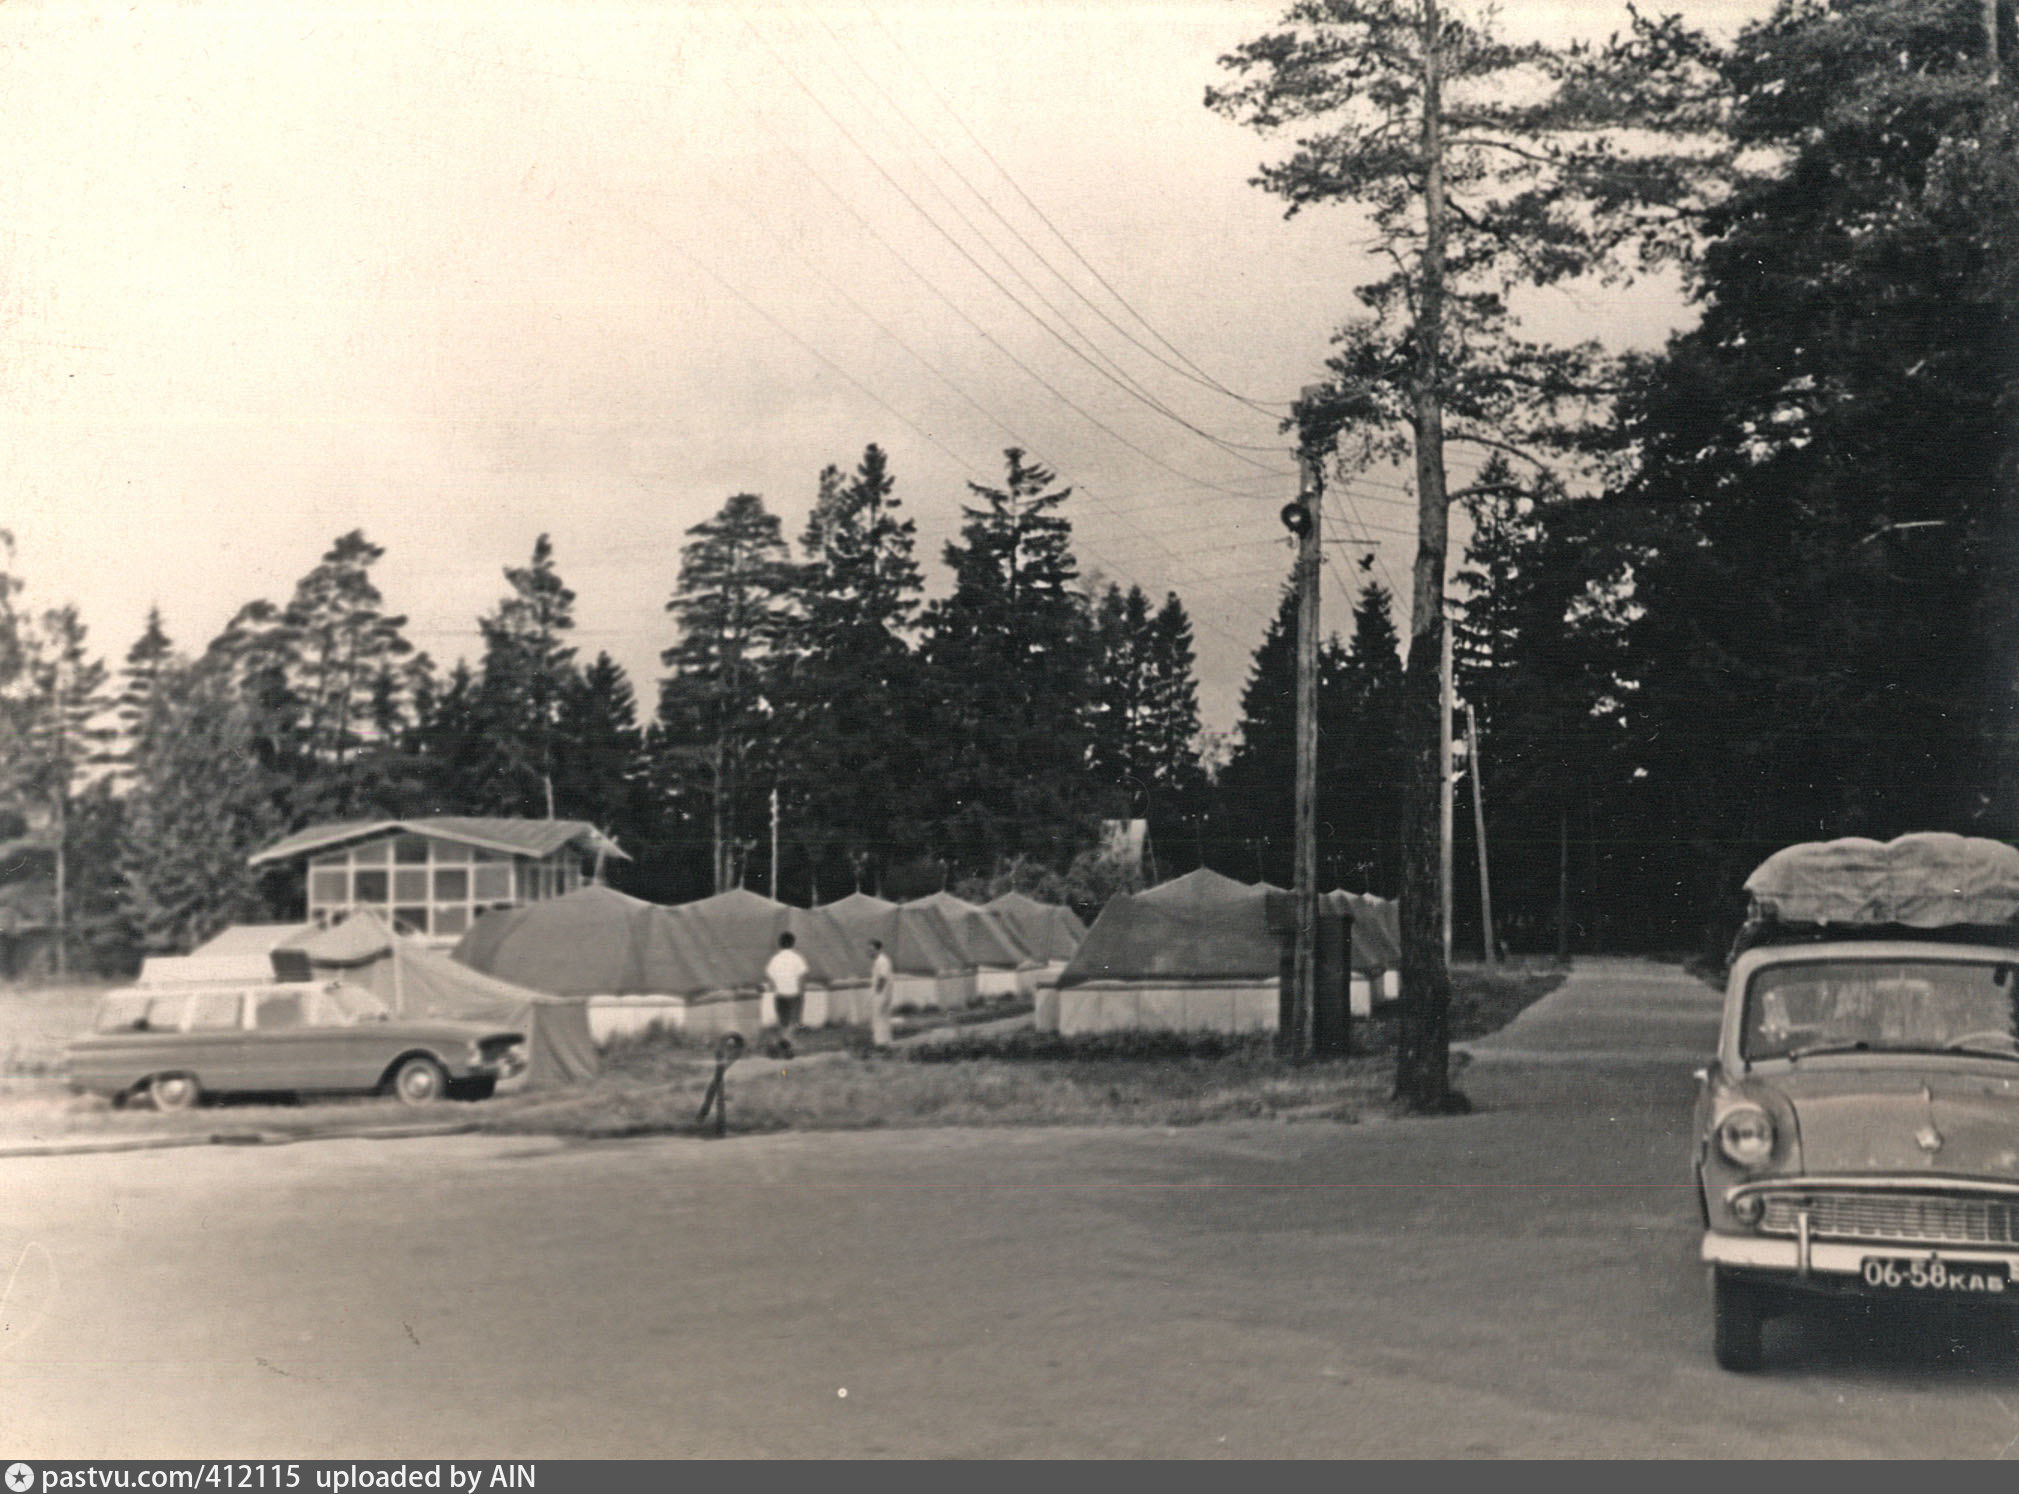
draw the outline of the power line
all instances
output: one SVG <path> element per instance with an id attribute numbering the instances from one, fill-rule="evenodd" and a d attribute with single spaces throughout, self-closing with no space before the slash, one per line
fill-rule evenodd
<path id="1" fill-rule="evenodd" d="M 1007 218 L 981 189 L 949 158 L 903 106 L 861 62 L 851 47 L 825 16 L 816 12 L 816 18 L 855 68 L 906 125 L 984 208 L 1068 291 L 1117 334 L 1162 367 L 1184 379 L 1230 399 L 1248 409 L 1273 414 L 1265 408 L 1232 393 L 1216 382 L 1169 359 L 1141 340 L 1091 299 Z"/>
<path id="2" fill-rule="evenodd" d="M 959 114 L 932 81 L 929 72 L 919 65 L 866 0 L 862 6 L 897 51 L 920 77 L 939 104 L 1024 203 L 1071 254 L 1122 307 L 1162 345 L 1224 395 L 1267 413 L 1291 409 L 1290 401 L 1258 401 L 1230 389 L 1212 377 L 1166 337 L 1127 301 L 1029 196 Z"/>
<path id="3" fill-rule="evenodd" d="M 1227 450 L 1238 459 L 1265 471 L 1275 470 L 1235 450 L 1216 437 L 1130 386 L 1125 379 L 1118 378 L 1033 310 L 984 265 L 921 204 L 858 139 L 767 39 L 757 32 L 745 16 L 744 26 L 837 130 L 917 214 L 1000 293 L 1044 331 L 1083 363 L 1135 400 L 1210 443 Z M 1138 453 L 1150 455 L 1137 446 Z"/>

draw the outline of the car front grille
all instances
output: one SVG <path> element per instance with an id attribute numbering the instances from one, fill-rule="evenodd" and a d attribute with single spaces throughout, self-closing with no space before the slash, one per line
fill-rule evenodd
<path id="1" fill-rule="evenodd" d="M 2019 1244 L 2019 1202 L 1970 1199 L 1936 1194 L 1830 1191 L 1826 1192 L 1768 1194 L 1759 1228 L 1762 1232 L 1794 1236 L 1799 1232 L 1798 1216 L 1806 1211 L 1812 1239 L 1893 1241 L 1920 1244 L 1970 1244 L 2004 1246 Z"/>

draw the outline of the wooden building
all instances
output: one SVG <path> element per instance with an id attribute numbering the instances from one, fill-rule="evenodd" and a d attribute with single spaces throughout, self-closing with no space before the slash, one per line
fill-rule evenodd
<path id="1" fill-rule="evenodd" d="M 307 827 L 250 857 L 253 866 L 306 862 L 307 920 L 326 926 L 364 907 L 403 931 L 435 942 L 452 943 L 485 911 L 521 906 L 563 895 L 599 880 L 609 858 L 630 859 L 613 840 L 585 821 L 504 818 L 430 817 L 334 823 Z"/>

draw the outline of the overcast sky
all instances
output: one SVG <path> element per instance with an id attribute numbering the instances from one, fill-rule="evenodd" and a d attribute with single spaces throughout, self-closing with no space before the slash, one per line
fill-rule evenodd
<path id="1" fill-rule="evenodd" d="M 115 666 L 157 603 L 177 644 L 199 650 L 244 601 L 285 598 L 337 534 L 359 526 L 388 552 L 375 575 L 415 642 L 445 665 L 481 652 L 475 622 L 545 530 L 576 593 L 581 657 L 608 649 L 652 708 L 683 532 L 740 490 L 761 493 L 796 540 L 823 465 L 886 447 L 935 589 L 968 479 L 996 481 L 1005 445 L 1024 445 L 1077 490 L 1068 509 L 1083 570 L 1183 597 L 1196 622 L 1206 726 L 1224 731 L 1289 562 L 1276 512 L 1295 484 L 1270 412 L 1312 378 L 1366 268 L 1349 213 L 1321 209 L 1284 222 L 1278 202 L 1245 183 L 1272 146 L 1202 107 L 1219 56 L 1275 19 L 1279 5 L 1193 0 L 783 4 L 35 5 L 0 6 L 0 424 L 9 490 L 0 511 L 34 607 L 73 600 Z M 1571 297 L 1549 310 L 1565 329 L 1646 345 L 1689 315 L 1669 289 Z M 1373 576 L 1407 579 L 1413 516 L 1404 492 L 1375 476 L 1341 496 L 1333 531 L 1379 543 Z M 1600 35 L 1623 24 L 1624 7 L 1592 0 L 1509 0 L 1504 22 L 1517 35 Z M 1768 0 L 1679 0 L 1691 20 L 1722 30 L 1769 9 Z M 1338 549 L 1325 603 L 1339 631 L 1362 551 Z"/>

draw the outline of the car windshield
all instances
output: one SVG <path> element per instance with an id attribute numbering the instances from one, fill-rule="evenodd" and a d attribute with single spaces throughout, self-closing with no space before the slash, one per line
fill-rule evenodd
<path id="1" fill-rule="evenodd" d="M 2019 1006 L 2015 1006 L 2015 963 L 1944 960 L 1844 960 L 1775 964 L 1756 973 L 1748 987 L 1741 1050 L 1746 1060 L 1802 1056 L 1827 1051 L 1971 1051 L 2019 1056 Z"/>

